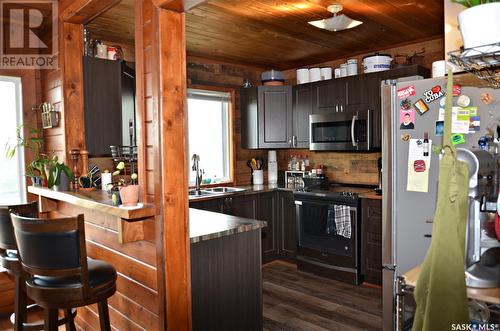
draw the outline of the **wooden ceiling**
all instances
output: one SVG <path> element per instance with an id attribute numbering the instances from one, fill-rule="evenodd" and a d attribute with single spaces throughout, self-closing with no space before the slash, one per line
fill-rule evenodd
<path id="1" fill-rule="evenodd" d="M 444 7 L 442 1 L 432 0 L 291 0 L 287 1 L 269 0 L 211 0 L 189 11 L 186 16 L 187 50 L 188 55 L 223 61 L 254 65 L 267 68 L 288 69 L 348 57 L 352 55 L 383 49 L 395 45 L 428 39 L 442 35 L 444 27 Z M 122 2 L 89 24 L 89 28 L 97 37 L 118 42 L 133 43 L 133 0 L 122 0 Z M 338 32 L 330 32 L 308 25 L 308 21 L 331 17 L 326 7 L 333 3 L 340 3 L 344 5 L 343 14 L 365 23 L 355 28 Z"/>

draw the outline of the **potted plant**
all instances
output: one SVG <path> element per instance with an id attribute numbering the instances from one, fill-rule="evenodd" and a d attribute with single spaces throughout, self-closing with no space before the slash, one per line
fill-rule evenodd
<path id="1" fill-rule="evenodd" d="M 468 8 L 458 15 L 458 21 L 464 44 L 464 49 L 475 48 L 493 44 L 500 43 L 500 0 L 452 0 L 452 2 L 460 4 Z"/>
<path id="2" fill-rule="evenodd" d="M 112 187 L 118 188 L 121 201 L 123 206 L 128 207 L 132 207 L 137 205 L 139 200 L 139 186 L 137 182 L 138 177 L 136 173 L 132 173 L 129 177 L 126 174 L 125 162 L 119 162 L 116 169 L 113 173 L 113 177 L 119 177 L 118 181 Z M 121 174 L 123 170 L 123 175 Z"/>
<path id="3" fill-rule="evenodd" d="M 70 187 L 69 183 L 69 179 L 73 177 L 73 174 L 70 168 L 62 162 L 58 162 L 58 158 L 55 154 L 51 159 L 48 165 L 48 187 L 56 191 L 68 191 Z"/>
<path id="4" fill-rule="evenodd" d="M 21 125 L 16 128 L 16 136 L 17 142 L 13 145 L 8 144 L 6 147 L 6 157 L 11 160 L 15 155 L 18 148 L 21 147 L 29 149 L 32 151 L 33 159 L 27 166 L 25 170 L 25 176 L 30 177 L 33 186 L 43 186 L 43 184 L 47 178 L 45 169 L 47 164 L 49 163 L 49 159 L 46 154 L 40 152 L 43 144 L 43 138 L 40 138 L 40 132 L 36 129 L 23 125 Z M 23 128 L 27 128 L 30 136 L 24 139 Z"/>

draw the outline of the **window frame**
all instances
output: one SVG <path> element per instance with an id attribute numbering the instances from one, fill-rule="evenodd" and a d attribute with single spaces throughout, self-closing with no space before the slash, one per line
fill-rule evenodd
<path id="1" fill-rule="evenodd" d="M 16 128 L 26 123 L 24 117 L 24 111 L 23 88 L 23 81 L 22 77 L 13 76 L 5 75 L 0 72 L 0 81 L 10 82 L 14 83 L 15 87 L 16 109 Z M 28 199 L 26 187 L 26 179 L 25 175 L 26 171 L 26 166 L 25 162 L 26 159 L 25 150 L 23 146 L 18 147 L 16 152 L 18 164 L 18 168 L 21 171 L 18 190 L 21 194 L 20 195 L 21 201 L 18 203 L 26 203 Z M 21 134 L 24 138 L 25 132 L 26 131 L 22 129 Z"/>
<path id="2" fill-rule="evenodd" d="M 235 139 L 234 125 L 235 117 L 235 89 L 230 87 L 209 85 L 195 84 L 188 84 L 187 89 L 205 90 L 209 91 L 229 93 L 230 97 L 228 112 L 228 133 L 229 153 L 228 157 L 229 161 L 229 180 L 212 184 L 202 184 L 201 186 L 207 188 L 221 186 L 221 184 L 228 186 L 234 186 L 236 181 L 235 178 L 235 169 L 236 165 L 235 152 L 235 147 L 234 143 Z M 194 186 L 190 185 L 189 188 L 194 188 Z M 187 95 L 186 97 L 186 105 L 187 103 Z"/>

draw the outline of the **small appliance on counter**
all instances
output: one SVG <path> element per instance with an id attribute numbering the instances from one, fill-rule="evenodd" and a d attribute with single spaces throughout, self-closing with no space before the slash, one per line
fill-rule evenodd
<path id="1" fill-rule="evenodd" d="M 495 157 L 490 153 L 486 151 L 477 151 L 471 152 L 464 149 L 459 149 L 458 158 L 468 163 L 469 167 L 470 182 L 469 187 L 469 215 L 466 245 L 467 243 L 465 264 L 466 272 L 466 283 L 468 287 L 487 288 L 495 288 L 500 287 L 500 241 L 498 241 L 494 229 L 494 224 L 497 213 L 498 185 L 497 186 L 498 178 L 497 163 Z"/>
<path id="2" fill-rule="evenodd" d="M 295 189 L 303 189 L 304 187 L 304 183 L 303 178 L 310 172 L 304 171 L 285 171 L 285 184 L 286 188 L 297 190 Z"/>

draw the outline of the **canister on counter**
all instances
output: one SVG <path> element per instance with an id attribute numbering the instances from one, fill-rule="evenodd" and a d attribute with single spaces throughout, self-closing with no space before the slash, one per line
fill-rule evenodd
<path id="1" fill-rule="evenodd" d="M 344 63 L 340 65 L 340 75 L 341 73 L 340 77 L 346 77 L 347 75 L 347 63 Z"/>
<path id="2" fill-rule="evenodd" d="M 313 82 L 320 81 L 321 79 L 321 69 L 319 68 L 313 68 L 309 69 L 309 82 Z"/>
<path id="3" fill-rule="evenodd" d="M 359 74 L 358 73 L 358 64 L 357 59 L 349 59 L 347 62 L 347 76 L 351 76 Z"/>
<path id="4" fill-rule="evenodd" d="M 321 80 L 328 80 L 332 79 L 332 67 L 324 67 L 320 69 L 321 75 Z"/>
<path id="5" fill-rule="evenodd" d="M 296 70 L 297 84 L 302 84 L 309 83 L 309 69 L 307 68 L 300 68 Z"/>

